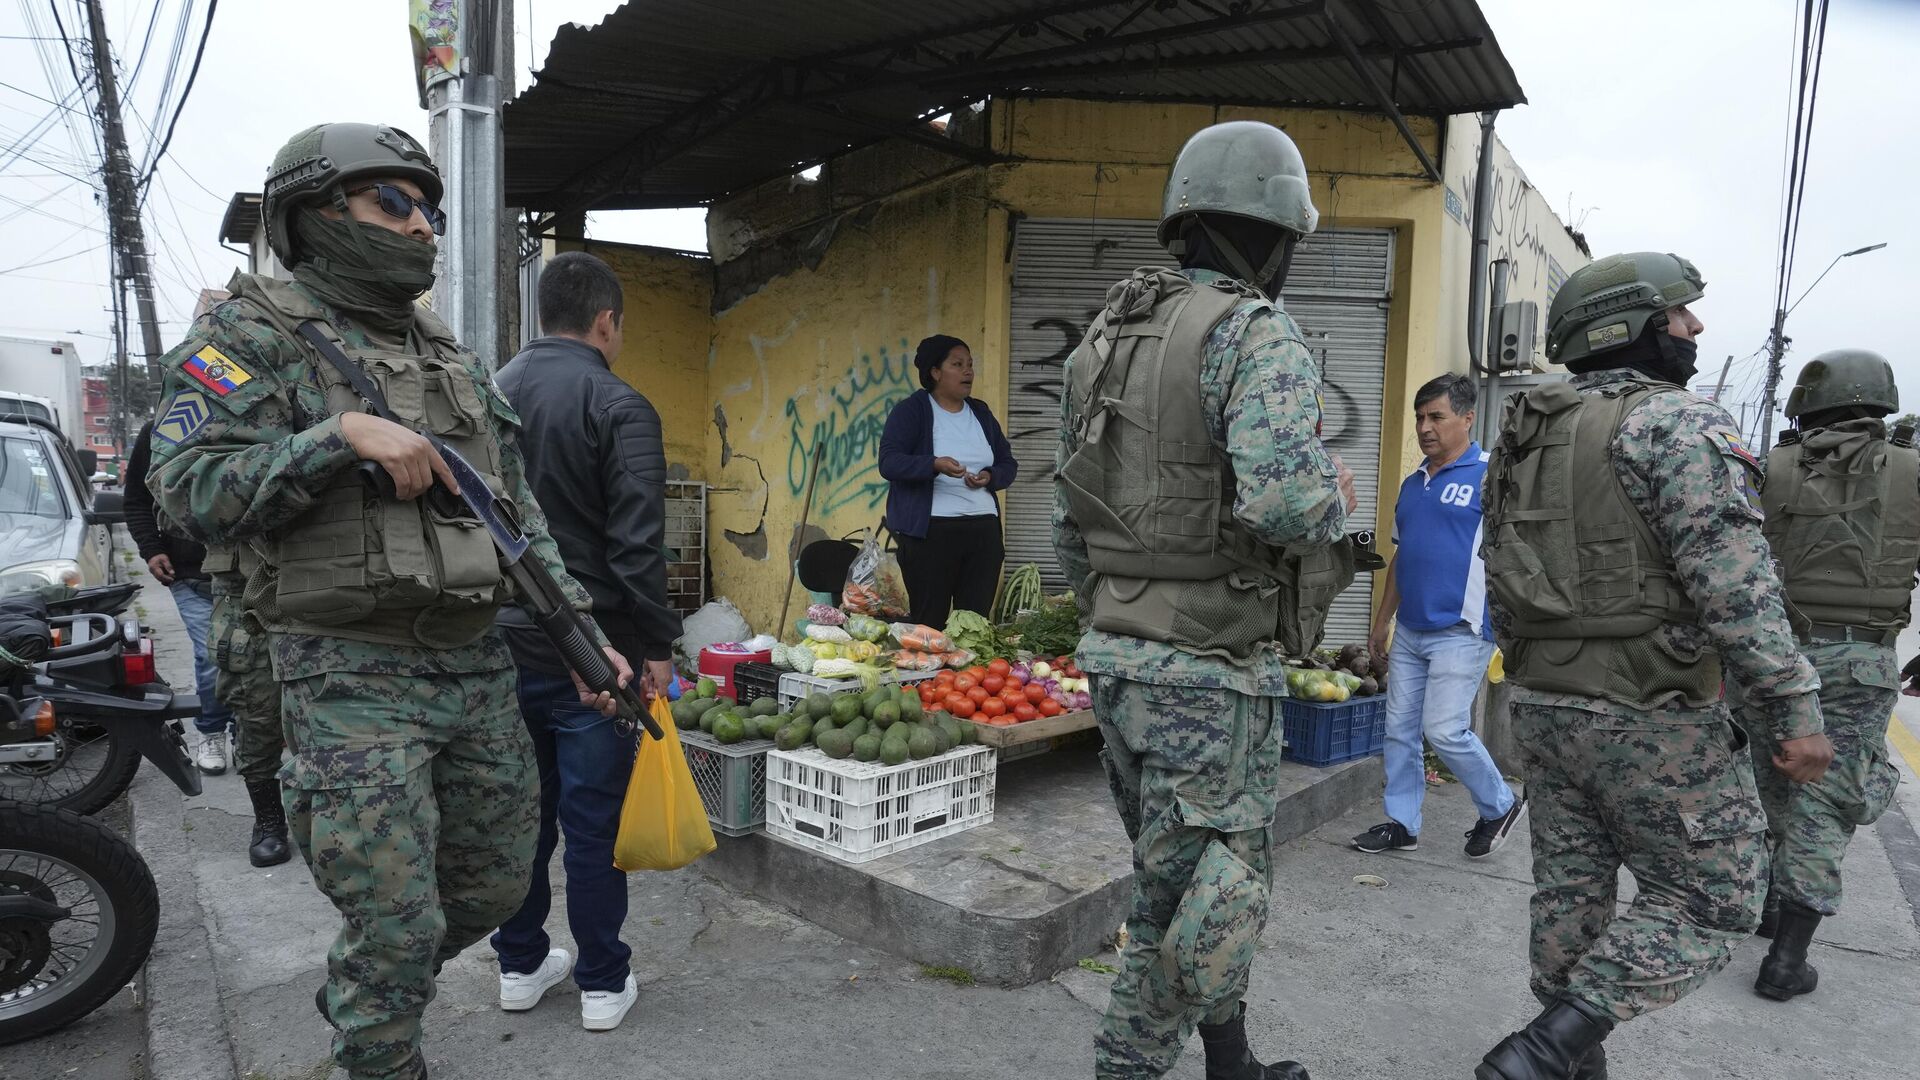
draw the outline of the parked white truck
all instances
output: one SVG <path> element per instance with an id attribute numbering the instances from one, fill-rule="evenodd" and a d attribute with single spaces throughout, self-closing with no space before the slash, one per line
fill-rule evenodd
<path id="1" fill-rule="evenodd" d="M 68 437 L 69 445 L 82 446 L 82 367 L 80 355 L 73 342 L 0 336 L 0 392 L 12 392 L 21 399 L 39 398 L 51 403 L 54 421 Z M 0 393 L 0 412 L 19 405 Z"/>

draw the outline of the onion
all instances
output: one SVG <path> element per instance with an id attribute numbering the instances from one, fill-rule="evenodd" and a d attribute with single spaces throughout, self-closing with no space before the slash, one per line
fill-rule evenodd
<path id="1" fill-rule="evenodd" d="M 1073 694 L 1073 708 L 1080 710 L 1091 709 L 1091 696 L 1089 692 L 1083 690 Z"/>
<path id="2" fill-rule="evenodd" d="M 1053 672 L 1051 665 L 1044 661 L 1039 661 L 1032 664 L 1030 670 L 1032 677 L 1042 679 L 1048 678 Z"/>
<path id="3" fill-rule="evenodd" d="M 1043 688 L 1052 696 L 1059 694 L 1062 689 L 1058 681 L 1050 678 L 1046 678 L 1041 680 Z"/>
<path id="4" fill-rule="evenodd" d="M 1031 679 L 1030 669 L 1026 663 L 1016 663 L 1009 669 L 1009 675 L 1023 686 Z"/>

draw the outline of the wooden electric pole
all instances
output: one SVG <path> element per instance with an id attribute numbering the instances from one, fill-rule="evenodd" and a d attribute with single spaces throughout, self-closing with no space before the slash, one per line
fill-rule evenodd
<path id="1" fill-rule="evenodd" d="M 104 164 L 108 209 L 117 275 L 131 281 L 148 369 L 148 388 L 160 385 L 160 361 L 164 352 L 157 319 L 150 261 L 145 244 L 137 190 L 125 136 L 110 47 L 101 0 L 86 0 L 90 32 L 92 60 L 98 85 L 97 106 L 102 126 L 106 157 Z"/>

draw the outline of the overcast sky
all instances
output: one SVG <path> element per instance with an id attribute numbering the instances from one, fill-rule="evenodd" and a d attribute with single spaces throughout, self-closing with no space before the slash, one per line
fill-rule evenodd
<path id="1" fill-rule="evenodd" d="M 1527 174 L 1564 218 L 1585 232 L 1596 254 L 1644 248 L 1678 251 L 1697 262 L 1708 281 L 1700 365 L 1706 382 L 1729 353 L 1735 358 L 1726 401 L 1757 401 L 1772 303 L 1795 6 L 1790 0 L 1613 0 L 1608 5 L 1482 0 L 1483 8 L 1531 103 L 1501 115 L 1497 128 Z M 402 0 L 330 0 L 323 5 L 231 0 L 218 10 L 198 80 L 151 191 L 145 219 L 155 262 L 164 339 L 180 337 L 199 287 L 219 286 L 243 260 L 217 243 L 219 221 L 232 192 L 257 191 L 273 152 L 294 130 L 328 120 L 383 120 L 428 137 L 414 86 Z M 1794 287 L 1796 298 L 1841 251 L 1884 241 L 1887 249 L 1843 261 L 1790 318 L 1786 380 L 1820 350 L 1847 345 L 1875 348 L 1895 362 L 1907 411 L 1920 411 L 1920 371 L 1911 315 L 1920 292 L 1920 208 L 1911 194 L 1920 171 L 1919 96 L 1911 69 L 1920 53 L 1920 4 L 1904 0 L 1833 0 Z M 90 364 L 107 359 L 109 324 L 104 212 L 90 181 L 98 158 L 86 116 L 61 112 L 43 98 L 84 109 L 44 0 L 0 0 L 0 213 L 0 334 L 72 338 Z M 129 139 L 137 165 L 150 160 L 174 43 L 185 37 L 166 111 L 179 96 L 205 14 L 206 0 L 105 0 L 109 30 L 129 97 Z M 521 86 L 562 21 L 598 22 L 617 0 L 518 0 Z M 699 212 L 597 215 L 588 231 L 602 238 L 703 249 Z M 78 30 L 76 0 L 55 0 L 70 35 Z M 51 116 L 41 138 L 20 140 Z"/>

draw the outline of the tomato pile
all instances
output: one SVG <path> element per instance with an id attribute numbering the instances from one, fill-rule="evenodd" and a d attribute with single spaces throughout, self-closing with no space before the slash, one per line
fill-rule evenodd
<path id="1" fill-rule="evenodd" d="M 1002 727 L 1089 707 L 1087 678 L 1075 665 L 1070 655 L 1051 660 L 1041 659 L 1030 664 L 1015 664 L 1001 658 L 960 671 L 948 670 L 917 684 L 917 691 L 927 712 L 947 712 L 956 718 Z"/>

